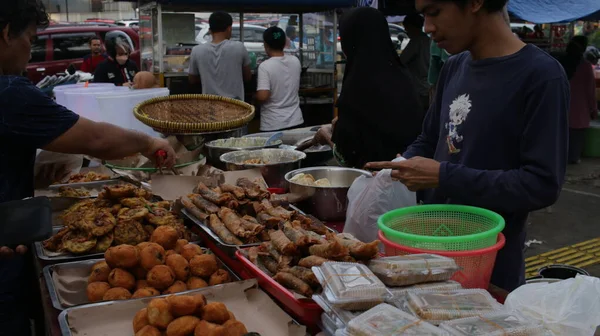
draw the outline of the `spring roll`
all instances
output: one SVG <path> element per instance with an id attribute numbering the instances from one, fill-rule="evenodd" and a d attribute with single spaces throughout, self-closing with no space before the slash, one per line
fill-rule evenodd
<path id="1" fill-rule="evenodd" d="M 209 220 L 209 226 L 213 232 L 219 236 L 225 243 L 229 244 L 238 245 L 243 245 L 242 241 L 238 239 L 235 235 L 231 233 L 217 215 L 211 214 Z"/>
<path id="2" fill-rule="evenodd" d="M 232 194 L 236 199 L 241 200 L 245 198 L 246 194 L 243 188 L 241 187 L 228 184 L 222 184 L 220 187 L 223 192 L 227 192 Z"/>
<path id="3" fill-rule="evenodd" d="M 295 266 L 285 270 L 284 272 L 289 273 L 300 279 L 309 285 L 313 288 L 317 288 L 321 285 L 320 284 L 315 275 L 310 269 L 303 267 L 299 266 Z"/>
<path id="4" fill-rule="evenodd" d="M 291 256 L 287 256 L 283 255 L 278 251 L 275 248 L 271 242 L 266 242 L 261 245 L 261 251 L 263 251 L 269 254 L 272 258 L 278 262 L 279 270 L 289 268 L 294 258 Z"/>
<path id="5" fill-rule="evenodd" d="M 272 258 L 270 256 L 266 256 L 261 254 L 259 254 L 258 259 L 265 267 L 270 273 L 275 274 L 278 272 L 279 266 L 277 262 Z"/>
<path id="6" fill-rule="evenodd" d="M 306 297 L 312 297 L 313 292 L 309 285 L 305 282 L 290 273 L 280 272 L 273 277 L 273 279 L 285 287 L 293 291 Z"/>
<path id="7" fill-rule="evenodd" d="M 254 236 L 251 232 L 245 230 L 243 226 L 241 218 L 232 210 L 223 206 L 219 211 L 218 215 L 225 225 L 235 236 L 243 238 L 248 238 Z"/>
<path id="8" fill-rule="evenodd" d="M 311 215 L 307 215 L 309 216 L 306 216 L 310 221 L 309 227 L 304 229 L 306 229 L 317 233 L 321 235 L 324 235 L 331 231 L 325 225 L 325 224 L 315 217 Z"/>
<path id="9" fill-rule="evenodd" d="M 202 183 L 199 183 L 197 187 L 197 192 L 205 199 L 215 204 L 220 205 L 225 205 L 232 200 L 233 196 L 227 193 L 218 193 L 212 190 Z"/>
<path id="10" fill-rule="evenodd" d="M 305 258 L 304 258 L 299 261 L 298 265 L 302 267 L 309 268 L 309 269 L 315 266 L 320 266 L 324 263 L 330 261 L 330 260 L 321 257 L 315 256 L 309 256 Z"/>
<path id="11" fill-rule="evenodd" d="M 257 220 L 268 228 L 271 229 L 278 228 L 279 224 L 282 220 L 281 218 L 276 217 L 272 216 L 265 212 L 262 212 L 257 215 Z"/>
<path id="12" fill-rule="evenodd" d="M 340 234 L 336 236 L 336 239 L 349 250 L 350 256 L 351 256 L 358 260 L 369 260 L 374 258 L 378 255 L 379 251 L 379 240 L 376 240 L 370 243 L 366 243 L 362 242 L 355 238 L 349 235 Z"/>
<path id="13" fill-rule="evenodd" d="M 277 217 L 281 218 L 285 220 L 290 220 L 295 213 L 294 211 L 290 211 L 286 210 L 279 206 L 280 207 L 273 207 L 273 205 L 266 199 L 264 199 L 261 203 L 264 207 L 267 213 L 275 217 Z"/>
<path id="14" fill-rule="evenodd" d="M 251 247 L 248 251 L 248 259 L 255 265 L 263 272 L 268 275 L 272 277 L 274 273 L 271 273 L 264 265 L 259 259 L 260 252 L 258 247 Z"/>
<path id="15" fill-rule="evenodd" d="M 259 184 L 253 182 L 246 178 L 241 178 L 236 182 L 237 186 L 243 188 L 245 193 L 248 198 L 255 199 L 261 199 L 270 197 L 270 193 L 266 190 L 262 188 Z"/>
<path id="16" fill-rule="evenodd" d="M 297 229 L 299 230 L 305 234 L 309 239 L 309 244 L 311 245 L 327 243 L 327 240 L 325 239 L 320 235 L 312 231 L 301 229 Z"/>
<path id="17" fill-rule="evenodd" d="M 289 240 L 286 236 L 283 231 L 279 230 L 274 230 L 269 232 L 270 239 L 273 245 L 278 251 L 284 255 L 293 255 L 297 251 L 296 247 L 293 242 Z"/>
<path id="18" fill-rule="evenodd" d="M 195 206 L 204 211 L 211 214 L 216 213 L 219 211 L 219 207 L 213 203 L 208 201 L 199 195 L 195 194 L 190 194 L 192 195 L 188 195 L 188 196 L 192 201 Z"/>
<path id="19" fill-rule="evenodd" d="M 306 246 L 310 244 L 310 238 L 300 231 L 294 228 L 289 222 L 286 222 L 281 225 L 281 227 L 286 237 L 293 242 L 296 246 L 301 247 L 302 247 Z"/>
<path id="20" fill-rule="evenodd" d="M 261 241 L 263 242 L 267 242 L 271 240 L 269 235 L 267 231 L 263 229 L 256 237 Z"/>
<path id="21" fill-rule="evenodd" d="M 209 216 L 210 215 L 201 210 L 197 207 L 186 197 L 182 197 L 181 199 L 181 203 L 188 212 L 193 216 L 198 219 L 202 221 L 206 220 Z"/>
<path id="22" fill-rule="evenodd" d="M 255 221 L 250 221 L 244 218 L 241 218 L 242 227 L 247 231 L 249 235 L 253 236 L 257 236 L 259 233 L 263 231 L 264 227 L 263 225 L 253 222 Z"/>
<path id="23" fill-rule="evenodd" d="M 335 239 L 331 239 L 328 243 L 322 244 L 313 245 L 309 247 L 309 251 L 310 255 L 318 256 L 323 258 L 330 259 L 337 259 L 342 258 L 349 255 L 349 250 L 343 245 Z"/>

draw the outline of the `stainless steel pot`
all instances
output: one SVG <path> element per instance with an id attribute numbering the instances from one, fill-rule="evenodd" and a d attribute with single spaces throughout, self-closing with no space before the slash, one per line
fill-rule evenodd
<path id="1" fill-rule="evenodd" d="M 347 194 L 350 187 L 356 178 L 363 176 L 372 177 L 371 173 L 366 171 L 357 169 L 340 167 L 314 167 L 295 170 L 290 172 L 285 175 L 285 179 L 289 184 L 291 194 L 297 195 L 303 200 L 307 212 L 324 221 L 341 221 L 345 220 L 348 203 Z M 308 186 L 299 184 L 291 181 L 293 177 L 301 173 L 312 175 L 316 180 L 324 178 L 328 179 L 333 187 Z"/>
<path id="2" fill-rule="evenodd" d="M 226 165 L 219 159 L 224 154 L 231 152 L 243 150 L 257 150 L 267 148 L 277 148 L 282 144 L 281 140 L 276 141 L 274 145 L 265 146 L 267 138 L 257 137 L 244 137 L 240 138 L 234 138 L 213 140 L 204 145 L 207 156 L 207 162 L 213 166 L 220 169 L 226 169 Z"/>
<path id="3" fill-rule="evenodd" d="M 287 190 L 288 186 L 285 176 L 289 172 L 299 168 L 302 160 L 306 158 L 306 154 L 295 150 L 277 149 L 260 149 L 262 150 L 245 151 L 247 150 L 230 152 L 222 155 L 219 159 L 226 165 L 226 170 L 230 171 L 260 168 L 263 177 L 270 188 L 282 188 Z M 255 159 L 259 159 L 267 163 L 263 164 L 252 164 L 244 162 Z"/>

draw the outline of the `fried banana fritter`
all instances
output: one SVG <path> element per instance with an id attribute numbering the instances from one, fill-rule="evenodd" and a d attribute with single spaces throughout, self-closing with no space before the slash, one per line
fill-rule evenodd
<path id="1" fill-rule="evenodd" d="M 116 245 L 127 244 L 132 245 L 136 245 L 142 242 L 147 241 L 148 235 L 142 226 L 140 222 L 133 220 L 118 220 L 116 225 L 114 229 L 114 241 Z"/>

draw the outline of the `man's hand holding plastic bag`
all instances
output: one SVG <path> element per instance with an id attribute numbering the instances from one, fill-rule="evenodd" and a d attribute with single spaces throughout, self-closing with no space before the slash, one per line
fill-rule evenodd
<path id="1" fill-rule="evenodd" d="M 346 233 L 350 233 L 360 240 L 365 242 L 369 242 L 377 239 L 377 234 L 378 230 L 377 223 L 378 218 L 385 213 L 395 209 L 416 205 L 416 196 L 414 192 L 409 191 L 407 187 L 400 182 L 393 180 L 391 175 L 392 171 L 391 169 L 380 170 L 374 177 L 369 177 L 361 176 L 355 180 L 348 192 L 348 198 L 349 202 L 344 231 Z M 405 161 L 404 158 L 399 157 L 391 162 L 396 162 Z"/>

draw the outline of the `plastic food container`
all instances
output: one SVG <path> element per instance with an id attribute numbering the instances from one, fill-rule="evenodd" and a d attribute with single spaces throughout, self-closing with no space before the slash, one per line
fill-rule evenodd
<path id="1" fill-rule="evenodd" d="M 414 286 L 396 287 L 388 288 L 388 290 L 392 295 L 393 298 L 407 295 L 409 292 L 424 291 L 452 291 L 462 289 L 462 286 L 458 282 L 451 280 L 446 281 L 428 283 L 413 285 Z"/>
<path id="2" fill-rule="evenodd" d="M 406 313 L 388 304 L 380 304 L 352 320 L 347 327 L 348 334 L 355 336 L 363 336 L 384 335 L 388 336 L 413 335 L 427 336 L 448 335 L 445 331 Z"/>
<path id="3" fill-rule="evenodd" d="M 414 254 L 416 255 L 399 256 L 395 256 L 376 259 L 370 261 L 369 267 L 382 281 L 386 286 L 406 286 L 416 284 L 449 280 L 459 268 L 453 259 L 433 254 Z"/>
<path id="4" fill-rule="evenodd" d="M 296 320 L 307 327 L 312 330 L 318 329 L 317 323 L 323 311 L 320 306 L 311 299 L 302 299 L 297 297 L 290 291 L 274 280 L 262 271 L 243 255 L 241 250 L 236 251 L 235 256 L 241 263 L 245 271 L 239 275 L 243 278 L 256 278 L 261 288 L 268 293 L 279 302 L 286 312 L 293 316 Z"/>
<path id="5" fill-rule="evenodd" d="M 321 295 L 313 295 L 313 300 L 324 310 L 324 314 L 327 314 L 330 318 L 336 322 L 339 328 L 343 328 L 353 319 L 360 315 L 365 311 L 352 311 L 341 309 L 332 305 L 328 300 Z"/>
<path id="6" fill-rule="evenodd" d="M 541 326 L 529 321 L 518 315 L 510 313 L 496 313 L 487 315 L 455 320 L 443 323 L 440 328 L 447 331 L 453 336 L 478 336 L 482 335 L 491 336 L 542 336 L 546 334 L 546 330 Z"/>
<path id="7" fill-rule="evenodd" d="M 358 310 L 367 310 L 385 301 L 390 295 L 386 287 L 369 268 L 362 264 L 342 262 L 325 262 L 322 266 L 312 268 L 313 272 L 321 284 L 323 288 L 324 297 L 334 306 L 343 309 L 355 311 Z"/>
<path id="8" fill-rule="evenodd" d="M 464 289 L 448 292 L 411 292 L 407 294 L 408 305 L 414 315 L 433 324 L 440 324 L 445 321 L 476 316 L 497 312 L 502 310 L 503 306 L 496 301 L 487 291 L 479 289 Z"/>

